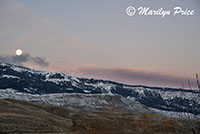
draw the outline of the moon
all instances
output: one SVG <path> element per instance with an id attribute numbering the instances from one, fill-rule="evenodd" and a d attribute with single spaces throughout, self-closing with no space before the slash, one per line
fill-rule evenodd
<path id="1" fill-rule="evenodd" d="M 17 57 L 18 56 L 22 55 L 23 51 L 21 49 L 17 49 L 16 52 Z"/>

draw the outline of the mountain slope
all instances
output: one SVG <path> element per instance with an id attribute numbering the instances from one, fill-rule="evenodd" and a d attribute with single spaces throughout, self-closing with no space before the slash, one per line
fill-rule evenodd
<path id="1" fill-rule="evenodd" d="M 35 95 L 27 93 L 15 92 L 15 90 L 8 89 L 6 90 L 0 90 L 0 98 L 3 99 L 9 98 L 19 100 L 24 100 L 32 102 L 41 102 L 47 104 L 51 104 L 56 106 L 69 107 L 75 107 L 80 109 L 93 110 L 101 109 L 106 110 L 117 110 L 123 112 L 149 112 L 148 107 L 146 107 L 138 102 L 132 99 L 128 99 L 118 95 L 110 95 L 102 94 L 104 95 L 96 94 L 92 95 L 84 94 L 73 94 L 63 93 L 51 94 Z"/>
<path id="2" fill-rule="evenodd" d="M 65 93 L 69 94 L 74 93 L 85 95 L 89 94 L 90 95 L 104 94 L 109 95 L 117 95 L 127 99 L 133 100 L 145 106 L 150 108 L 169 111 L 178 112 L 186 112 L 191 113 L 196 115 L 200 114 L 200 91 L 193 91 L 180 89 L 164 88 L 157 87 L 137 86 L 123 84 L 110 81 L 99 80 L 82 78 L 78 78 L 69 76 L 62 73 L 54 72 L 45 72 L 37 71 L 22 67 L 4 63 L 0 63 L 0 87 L 1 91 L 10 89 L 16 92 L 27 93 L 34 95 L 42 95 L 60 93 Z"/>

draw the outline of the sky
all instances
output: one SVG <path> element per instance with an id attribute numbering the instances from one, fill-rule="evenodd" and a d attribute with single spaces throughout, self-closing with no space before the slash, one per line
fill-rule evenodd
<path id="1" fill-rule="evenodd" d="M 58 0 L 0 0 L 0 61 L 26 66 L 35 69 L 50 71 L 56 71 L 65 73 L 73 76 L 102 79 L 115 81 L 130 84 L 170 87 L 182 87 L 182 82 L 185 88 L 189 88 L 187 82 L 189 78 L 193 87 L 196 87 L 195 73 L 200 74 L 200 64 L 199 60 L 200 56 L 200 7 L 200 0 L 108 0 Z M 173 15 L 162 18 L 161 16 L 141 16 L 137 14 L 131 17 L 126 14 L 126 8 L 133 5 L 136 9 L 139 7 L 148 7 L 152 9 L 158 9 L 162 8 L 168 10 L 173 10 L 173 8 L 178 6 L 184 9 L 191 9 L 195 11 L 193 16 Z M 18 49 L 23 49 L 23 55 L 18 56 L 14 53 Z"/>

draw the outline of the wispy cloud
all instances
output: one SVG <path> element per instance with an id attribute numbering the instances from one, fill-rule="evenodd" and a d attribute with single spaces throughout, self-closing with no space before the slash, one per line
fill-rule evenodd
<path id="1" fill-rule="evenodd" d="M 188 77 L 186 77 L 182 75 L 170 74 L 166 73 L 149 71 L 132 69 L 120 68 L 107 68 L 89 67 L 85 67 L 83 68 L 70 69 L 69 68 L 67 69 L 71 71 L 62 70 L 69 74 L 85 77 L 110 80 L 114 81 L 121 82 L 129 84 L 136 84 L 154 86 L 173 87 L 183 88 L 182 87 L 182 83 L 184 84 L 185 88 L 188 88 L 188 82 L 187 84 Z M 192 87 L 195 87 L 196 89 L 196 83 L 195 78 L 190 78 L 191 83 Z"/>
<path id="2" fill-rule="evenodd" d="M 25 53 L 19 56 L 15 55 L 10 56 L 8 55 L 0 55 L 0 62 L 13 63 L 11 64 L 23 65 L 29 62 L 30 63 L 38 65 L 41 67 L 45 67 L 49 66 L 49 64 L 44 58 L 38 57 L 34 57 L 27 53 Z"/>

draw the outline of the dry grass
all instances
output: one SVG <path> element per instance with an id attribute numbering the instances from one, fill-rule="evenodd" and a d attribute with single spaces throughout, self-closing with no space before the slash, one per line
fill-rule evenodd
<path id="1" fill-rule="evenodd" d="M 32 103 L 23 101 L 11 100 L 0 100 L 0 133 L 52 133 L 71 134 L 69 133 L 77 134 L 81 133 L 86 134 L 124 134 L 128 133 L 133 134 L 161 134 L 165 133 L 176 134 L 188 134 L 196 132 L 196 133 L 200 132 L 200 121 L 194 121 L 183 119 L 168 118 L 157 114 L 149 113 L 124 113 L 116 111 L 100 110 L 102 111 L 86 111 L 77 109 L 57 107 L 49 105 L 36 103 Z M 191 122 L 194 129 L 191 128 Z"/>

